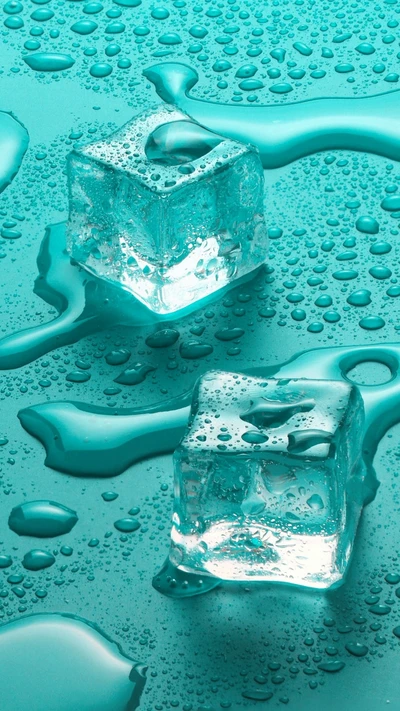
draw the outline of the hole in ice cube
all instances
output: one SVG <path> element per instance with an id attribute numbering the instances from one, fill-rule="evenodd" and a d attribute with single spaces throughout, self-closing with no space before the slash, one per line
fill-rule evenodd
<path id="1" fill-rule="evenodd" d="M 346 373 L 346 378 L 353 383 L 357 385 L 365 385 L 369 386 L 380 385 L 389 382 L 394 377 L 391 368 L 387 364 L 377 361 L 368 360 L 357 364 Z"/>
<path id="2" fill-rule="evenodd" d="M 206 155 L 225 139 L 195 123 L 188 121 L 175 121 L 164 124 L 155 129 L 150 135 L 145 146 L 145 152 L 148 159 L 155 163 L 166 166 L 174 166 L 184 164 L 202 157 Z"/>

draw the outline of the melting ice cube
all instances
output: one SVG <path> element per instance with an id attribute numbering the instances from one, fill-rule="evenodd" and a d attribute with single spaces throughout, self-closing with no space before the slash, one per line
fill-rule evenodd
<path id="1" fill-rule="evenodd" d="M 68 227 L 68 250 L 73 257 L 90 271 L 124 286 L 153 311 L 159 314 L 168 314 L 186 307 L 214 292 L 235 279 L 247 275 L 264 262 L 266 253 L 266 232 L 263 211 L 263 171 L 259 155 L 255 148 L 213 133 L 173 106 L 161 105 L 138 116 L 108 137 L 71 151 L 68 161 L 70 212 Z"/>
<path id="2" fill-rule="evenodd" d="M 269 380 L 224 372 L 212 371 L 199 379 L 194 395 L 188 429 L 174 456 L 175 468 L 175 498 L 170 559 L 181 570 L 211 575 L 225 580 L 257 580 L 278 581 L 319 588 L 329 587 L 342 579 L 349 559 L 363 502 L 364 463 L 361 456 L 364 416 L 363 402 L 357 388 L 344 382 L 299 379 Z"/>

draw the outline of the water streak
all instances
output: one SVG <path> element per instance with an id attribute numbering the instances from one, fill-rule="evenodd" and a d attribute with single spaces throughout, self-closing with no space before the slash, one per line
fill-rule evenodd
<path id="1" fill-rule="evenodd" d="M 132 464 L 147 457 L 171 451 L 178 445 L 189 416 L 191 392 L 176 398 L 144 408 L 112 410 L 104 407 L 90 406 L 77 402 L 48 402 L 21 410 L 18 415 L 24 429 L 42 442 L 47 451 L 46 465 L 55 469 L 75 476 L 108 477 L 116 476 L 124 471 Z"/>
<path id="2" fill-rule="evenodd" d="M 200 80 L 197 71 L 184 63 L 166 62 L 151 66 L 143 72 L 146 78 L 154 84 L 157 93 L 162 100 L 176 105 L 207 128 L 232 138 L 257 145 L 260 151 L 264 168 L 277 168 L 290 163 L 301 157 L 321 151 L 343 149 L 378 154 L 394 160 L 400 160 L 400 92 L 397 90 L 366 97 L 341 97 L 321 98 L 276 104 L 247 106 L 212 102 L 191 97 L 188 92 Z"/>
<path id="3" fill-rule="evenodd" d="M 37 259 L 38 275 L 34 285 L 33 292 L 57 310 L 58 316 L 48 323 L 19 331 L 0 340 L 0 370 L 19 368 L 56 348 L 75 342 L 83 337 L 117 323 L 122 324 L 138 325 L 154 322 L 154 316 L 130 294 L 119 286 L 93 276 L 72 262 L 65 250 L 65 223 L 60 223 L 47 228 Z"/>

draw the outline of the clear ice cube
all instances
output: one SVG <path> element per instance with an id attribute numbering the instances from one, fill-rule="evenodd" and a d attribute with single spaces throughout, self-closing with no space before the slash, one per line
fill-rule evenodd
<path id="1" fill-rule="evenodd" d="M 201 378 L 196 386 L 188 429 L 174 456 L 175 478 L 175 497 L 170 556 L 170 561 L 182 570 L 215 576 L 227 580 L 255 580 L 277 581 L 319 588 L 329 587 L 342 579 L 350 556 L 363 501 L 364 464 L 361 456 L 364 418 L 363 402 L 357 388 L 344 382 L 300 379 L 274 380 L 216 371 L 211 371 Z"/>
<path id="2" fill-rule="evenodd" d="M 213 133 L 174 107 L 164 104 L 143 113 L 106 138 L 73 150 L 68 157 L 70 212 L 67 232 L 69 253 L 88 270 L 124 286 L 153 311 L 160 314 L 172 313 L 188 306 L 259 267 L 266 259 L 266 231 L 263 212 L 264 175 L 259 155 L 255 148 Z"/>

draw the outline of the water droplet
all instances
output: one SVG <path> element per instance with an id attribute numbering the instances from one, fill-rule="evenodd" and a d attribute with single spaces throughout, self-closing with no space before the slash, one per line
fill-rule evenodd
<path id="1" fill-rule="evenodd" d="M 103 500 L 107 502 L 111 502 L 117 499 L 118 497 L 118 493 L 110 491 L 106 491 L 108 492 L 103 492 L 101 496 L 102 496 Z"/>
<path id="2" fill-rule="evenodd" d="M 44 500 L 38 500 L 24 503 L 12 509 L 8 522 L 10 529 L 19 535 L 47 538 L 66 534 L 74 527 L 78 519 L 76 512 L 67 507 L 52 501 Z"/>
<path id="3" fill-rule="evenodd" d="M 398 584 L 400 581 L 400 576 L 399 574 L 389 573 L 385 576 L 385 581 L 388 583 L 392 585 L 394 584 Z"/>
<path id="4" fill-rule="evenodd" d="M 267 701 L 272 698 L 273 694 L 272 692 L 265 689 L 260 689 L 255 688 L 251 689 L 248 689 L 242 692 L 243 698 L 251 700 L 260 701 Z"/>
<path id="5" fill-rule="evenodd" d="M 369 216 L 362 216 L 357 219 L 356 223 L 356 227 L 358 231 L 368 234 L 377 234 L 379 231 L 379 225 L 376 219 Z"/>
<path id="6" fill-rule="evenodd" d="M 141 4 L 142 0 L 114 0 L 112 1 L 118 5 L 125 7 L 137 7 Z"/>
<path id="7" fill-rule="evenodd" d="M 12 560 L 11 556 L 7 555 L 0 555 L 0 569 L 3 569 L 7 568 L 11 566 L 13 561 Z"/>
<path id="8" fill-rule="evenodd" d="M 281 83 L 275 84 L 269 87 L 269 89 L 272 93 L 281 94 L 286 94 L 292 91 L 293 87 L 288 83 L 285 82 Z"/>
<path id="9" fill-rule="evenodd" d="M 213 352 L 213 348 L 211 345 L 198 341 L 188 341 L 182 343 L 180 347 L 180 354 L 182 358 L 192 360 L 198 359 L 209 355 Z"/>
<path id="10" fill-rule="evenodd" d="M 23 57 L 23 58 L 27 65 L 32 69 L 39 72 L 52 72 L 63 71 L 70 68 L 74 65 L 75 61 L 70 55 L 51 52 L 41 52 L 33 54 Z"/>
<path id="11" fill-rule="evenodd" d="M 268 436 L 262 433 L 257 430 L 249 431 L 243 433 L 241 437 L 244 442 L 251 444 L 262 444 L 268 441 Z"/>
<path id="12" fill-rule="evenodd" d="M 244 91 L 254 91 L 263 88 L 264 86 L 263 82 L 259 80 L 252 78 L 248 79 L 245 79 L 239 83 L 239 88 Z"/>
<path id="13" fill-rule="evenodd" d="M 39 549 L 33 549 L 24 556 L 22 563 L 24 567 L 28 570 L 35 571 L 41 570 L 52 566 L 55 562 L 55 557 L 50 553 L 46 551 Z"/>
<path id="14" fill-rule="evenodd" d="M 89 35 L 95 31 L 98 27 L 97 23 L 92 20 L 88 19 L 81 19 L 73 24 L 71 27 L 72 31 L 83 36 Z"/>
<path id="15" fill-rule="evenodd" d="M 182 40 L 178 33 L 170 32 L 162 35 L 158 38 L 159 43 L 166 45 L 174 45 L 181 44 Z"/>
<path id="16" fill-rule="evenodd" d="M 110 365 L 121 365 L 127 362 L 131 356 L 131 352 L 127 349 L 122 348 L 117 350 L 114 350 L 106 354 L 105 358 L 106 362 Z"/>
<path id="17" fill-rule="evenodd" d="M 389 278 L 392 274 L 391 270 L 387 267 L 379 265 L 371 268 L 369 270 L 370 275 L 377 279 L 381 280 Z"/>
<path id="18" fill-rule="evenodd" d="M 373 45 L 367 42 L 362 42 L 356 46 L 356 50 L 360 53 L 364 55 L 370 55 L 374 53 L 375 49 Z"/>
<path id="19" fill-rule="evenodd" d="M 126 533 L 130 533 L 135 531 L 139 529 L 141 524 L 137 519 L 126 517 L 115 521 L 114 525 L 116 529 L 122 532 Z"/>
<path id="20" fill-rule="evenodd" d="M 345 646 L 346 650 L 351 654 L 354 656 L 359 657 L 363 657 L 367 655 L 369 650 L 368 651 L 368 647 L 358 642 L 348 642 Z"/>
<path id="21" fill-rule="evenodd" d="M 54 16 L 54 12 L 48 8 L 38 8 L 31 13 L 30 18 L 38 22 L 44 22 L 49 20 L 53 18 Z"/>
<path id="22" fill-rule="evenodd" d="M 112 72 L 112 66 L 105 62 L 100 62 L 93 64 L 90 68 L 90 73 L 93 77 L 98 78 L 103 78 L 109 76 Z"/>
<path id="23" fill-rule="evenodd" d="M 339 660 L 328 660 L 326 661 L 321 663 L 317 665 L 320 670 L 331 673 L 335 673 L 340 671 L 345 667 L 345 663 Z"/>
<path id="24" fill-rule="evenodd" d="M 377 604 L 370 606 L 369 609 L 370 612 L 376 615 L 383 616 L 388 614 L 391 612 L 391 608 L 387 605 L 386 605 L 378 603 Z"/>
<path id="25" fill-rule="evenodd" d="M 370 253 L 376 255 L 380 255 L 389 253 L 391 251 L 392 247 L 390 243 L 383 241 L 379 241 L 371 245 L 370 249 Z"/>
<path id="26" fill-rule="evenodd" d="M 233 328 L 224 328 L 217 331 L 214 335 L 217 340 L 224 342 L 228 342 L 240 338 L 245 334 L 244 330 L 237 327 Z"/>
<path id="27" fill-rule="evenodd" d="M 376 330 L 382 328 L 385 324 L 384 319 L 378 316 L 367 316 L 363 318 L 359 321 L 359 325 L 363 328 L 367 330 Z"/>
<path id="28" fill-rule="evenodd" d="M 150 364 L 136 363 L 135 365 L 127 369 L 116 378 L 114 380 L 115 383 L 126 385 L 136 385 L 143 382 L 145 379 L 147 374 L 155 370 L 156 368 Z"/>
<path id="29" fill-rule="evenodd" d="M 400 195 L 389 195 L 382 200 L 381 205 L 382 209 L 392 212 L 400 210 Z"/>
<path id="30" fill-rule="evenodd" d="M 371 292 L 365 289 L 361 289 L 351 293 L 347 299 L 348 303 L 354 306 L 358 306 L 360 307 L 369 305 L 371 302 Z"/>
<path id="31" fill-rule="evenodd" d="M 298 52 L 304 56 L 309 56 L 312 54 L 312 50 L 309 46 L 302 42 L 296 41 L 297 42 L 293 43 L 293 48 L 297 50 Z"/>

